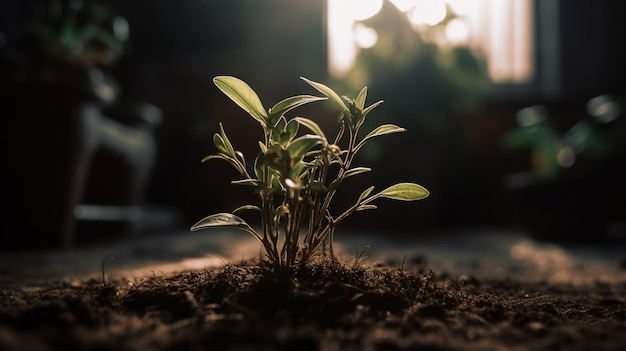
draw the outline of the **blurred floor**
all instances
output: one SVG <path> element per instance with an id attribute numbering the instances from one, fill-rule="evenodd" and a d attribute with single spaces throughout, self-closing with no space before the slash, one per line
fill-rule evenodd
<path id="1" fill-rule="evenodd" d="M 481 279 L 502 278 L 541 280 L 579 284 L 602 282 L 626 282 L 626 246 L 604 245 L 567 246 L 548 243 L 541 243 L 531 239 L 522 231 L 473 229 L 439 233 L 416 233 L 413 240 L 393 239 L 379 233 L 336 233 L 337 250 L 343 259 L 353 258 L 357 255 L 363 255 L 365 264 L 385 262 L 407 270 L 416 270 L 415 262 L 424 262 L 423 267 L 439 273 L 447 273 L 452 280 L 470 275 Z M 97 245 L 85 246 L 67 250 L 56 250 L 4 253 L 0 258 L 0 288 L 61 281 L 70 283 L 75 280 L 92 278 L 101 280 L 103 265 L 106 279 L 125 279 L 135 283 L 151 275 L 168 276 L 181 271 L 196 270 L 223 265 L 229 262 L 234 264 L 259 256 L 260 246 L 252 236 L 243 232 L 222 230 L 191 232 L 180 230 L 165 234 L 135 237 Z"/>

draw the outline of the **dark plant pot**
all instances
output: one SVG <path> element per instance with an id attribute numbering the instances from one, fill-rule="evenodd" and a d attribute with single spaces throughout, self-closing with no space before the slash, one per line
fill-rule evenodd
<path id="1" fill-rule="evenodd" d="M 610 241 L 619 239 L 623 240 L 626 220 L 624 213 L 626 205 L 623 181 L 624 177 L 624 172 L 600 172 L 576 177 L 566 177 L 548 178 L 532 173 L 519 173 L 510 175 L 505 182 L 505 186 L 512 196 L 513 207 L 516 212 L 515 216 L 535 239 L 565 243 L 586 243 Z"/>

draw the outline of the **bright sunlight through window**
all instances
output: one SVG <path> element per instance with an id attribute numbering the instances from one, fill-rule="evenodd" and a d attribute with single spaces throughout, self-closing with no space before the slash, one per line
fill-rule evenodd
<path id="1" fill-rule="evenodd" d="M 416 31 L 424 30 L 427 26 L 437 25 L 446 18 L 450 8 L 458 17 L 446 23 L 445 36 L 438 44 L 445 45 L 467 45 L 482 53 L 486 58 L 490 77 L 496 83 L 525 83 L 533 77 L 533 53 L 532 0 L 327 0 L 328 49 L 329 73 L 338 78 L 347 73 L 353 65 L 360 50 L 374 46 L 378 39 L 376 28 L 370 28 L 359 22 L 377 15 L 385 1 L 389 1 L 405 14 Z"/>

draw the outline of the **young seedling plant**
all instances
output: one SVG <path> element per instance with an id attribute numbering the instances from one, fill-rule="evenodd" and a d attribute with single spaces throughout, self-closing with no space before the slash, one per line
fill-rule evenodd
<path id="1" fill-rule="evenodd" d="M 220 90 L 259 123 L 263 130 L 263 141 L 258 142 L 260 150 L 249 173 L 244 155 L 232 146 L 221 122 L 218 133 L 214 134 L 213 141 L 219 153 L 204 157 L 203 162 L 214 159 L 223 159 L 233 166 L 243 178 L 232 181 L 233 184 L 251 186 L 259 198 L 260 204 L 242 206 L 229 213 L 217 213 L 204 218 L 191 227 L 191 231 L 220 227 L 236 228 L 249 232 L 260 241 L 264 249 L 267 260 L 275 270 L 283 270 L 299 264 L 306 264 L 319 255 L 327 242 L 330 257 L 335 258 L 332 246 L 336 225 L 354 212 L 375 209 L 374 201 L 380 198 L 386 198 L 404 201 L 412 201 L 425 198 L 430 194 L 424 187 L 413 183 L 399 183 L 376 193 L 373 185 L 363 191 L 352 205 L 336 216 L 330 212 L 329 207 L 340 185 L 348 178 L 371 171 L 368 167 L 352 167 L 354 157 L 370 139 L 384 135 L 401 132 L 406 130 L 393 124 L 382 124 L 360 139 L 359 133 L 366 117 L 382 100 L 365 108 L 367 88 L 363 88 L 355 99 L 340 96 L 326 85 L 302 78 L 307 83 L 325 96 L 321 97 L 309 95 L 299 95 L 287 98 L 266 110 L 255 91 L 245 81 L 229 76 L 217 76 L 213 81 Z M 337 134 L 331 141 L 314 120 L 302 117 L 287 119 L 285 113 L 304 104 L 329 99 L 340 108 Z M 255 229 L 236 214 L 248 210 L 260 212 L 260 229 Z M 299 127 L 304 127 L 309 133 L 298 136 Z"/>

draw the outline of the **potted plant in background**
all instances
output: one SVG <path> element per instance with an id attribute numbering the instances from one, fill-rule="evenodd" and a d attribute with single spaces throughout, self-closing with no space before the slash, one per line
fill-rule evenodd
<path id="1" fill-rule="evenodd" d="M 626 122 L 623 116 L 623 102 L 611 95 L 600 95 L 586 102 L 586 115 L 566 128 L 558 125 L 559 116 L 547 105 L 537 105 L 522 109 L 516 114 L 517 127 L 506 134 L 503 139 L 503 144 L 508 150 L 525 149 L 528 153 L 530 170 L 509 175 L 505 180 L 505 187 L 511 192 L 518 217 L 535 238 L 564 242 L 595 242 L 624 236 L 626 217 L 624 211 L 626 207 L 624 185 L 626 153 Z"/>

